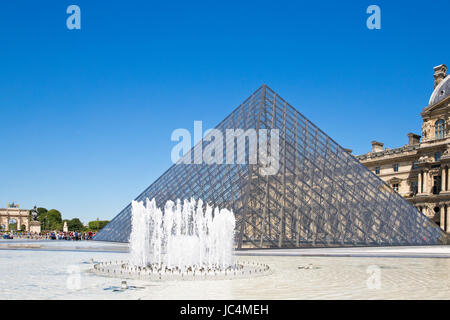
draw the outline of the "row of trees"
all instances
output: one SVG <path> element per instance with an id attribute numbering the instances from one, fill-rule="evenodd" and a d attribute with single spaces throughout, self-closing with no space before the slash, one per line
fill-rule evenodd
<path id="1" fill-rule="evenodd" d="M 38 213 L 37 220 L 41 222 L 41 230 L 63 230 L 64 222 L 67 222 L 67 226 L 69 231 L 81 232 L 85 232 L 90 231 L 96 232 L 102 229 L 110 221 L 100 221 L 98 220 L 89 222 L 87 227 L 83 225 L 79 218 L 67 219 L 62 219 L 62 215 L 58 210 L 54 209 L 48 210 L 45 208 L 39 207 L 41 208 L 37 208 Z"/>

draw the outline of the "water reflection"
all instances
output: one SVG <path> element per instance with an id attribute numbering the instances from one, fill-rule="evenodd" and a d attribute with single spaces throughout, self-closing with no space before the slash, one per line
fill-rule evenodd
<path id="1" fill-rule="evenodd" d="M 129 280 L 127 286 L 139 288 L 139 290 L 125 290 L 118 294 L 113 290 L 121 287 L 121 279 L 103 277 L 87 272 L 91 266 L 90 261 L 113 260 L 125 259 L 128 254 L 110 252 L 7 250 L 0 250 L 0 288 L 0 299 L 192 299 L 450 299 L 450 259 L 442 258 L 384 258 L 352 257 L 238 256 L 238 260 L 252 261 L 269 264 L 273 271 L 271 275 L 247 279 L 199 281 L 172 281 L 161 283 Z M 80 286 L 74 290 L 68 288 L 66 284 L 69 276 L 68 269 L 75 265 L 80 271 Z M 379 283 L 379 287 L 374 286 L 370 287 L 368 283 Z"/>

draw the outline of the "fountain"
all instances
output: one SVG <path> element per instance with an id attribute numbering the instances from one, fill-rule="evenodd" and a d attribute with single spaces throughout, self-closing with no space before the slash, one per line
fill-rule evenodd
<path id="1" fill-rule="evenodd" d="M 144 202 L 132 201 L 132 227 L 129 244 L 131 256 L 130 264 L 136 267 L 145 267 L 151 265 L 162 267 L 185 269 L 193 266 L 209 268 L 213 266 L 228 267 L 232 265 L 235 218 L 233 213 L 226 209 L 213 208 L 207 204 L 204 212 L 202 199 L 195 202 L 194 198 L 189 201 L 185 200 L 182 206 L 179 199 L 176 204 L 171 201 L 167 202 L 164 209 L 164 214 L 156 205 L 155 201 L 148 199 Z"/>
<path id="2" fill-rule="evenodd" d="M 267 265 L 241 262 L 235 263 L 233 254 L 234 250 L 235 218 L 233 212 L 227 209 L 212 208 L 209 204 L 204 205 L 202 200 L 184 200 L 182 205 L 180 200 L 166 202 L 164 212 L 158 208 L 154 199 L 150 200 L 148 198 L 143 201 L 132 201 L 131 230 L 129 242 L 130 257 L 128 262 L 104 262 L 94 265 L 94 272 L 104 275 L 138 279 L 157 280 L 166 280 L 225 279 L 246 277 L 270 273 Z"/>

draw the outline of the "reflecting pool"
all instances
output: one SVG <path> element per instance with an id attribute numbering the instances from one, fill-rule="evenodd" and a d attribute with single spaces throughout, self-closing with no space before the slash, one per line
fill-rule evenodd
<path id="1" fill-rule="evenodd" d="M 0 299 L 450 299 L 450 259 L 445 257 L 429 257 L 413 258 L 401 255 L 388 257 L 382 256 L 321 256 L 289 255 L 275 256 L 266 250 L 266 254 L 256 255 L 252 252 L 239 252 L 238 260 L 268 264 L 273 272 L 269 275 L 246 279 L 191 281 L 149 282 L 137 280 L 127 280 L 128 289 L 121 289 L 121 279 L 99 276 L 90 272 L 94 262 L 101 261 L 127 259 L 126 245 L 88 241 L 82 242 L 60 241 L 6 241 L 0 241 Z M 439 247 L 440 252 L 450 252 L 450 247 Z M 412 248 L 405 248 L 406 253 Z"/>

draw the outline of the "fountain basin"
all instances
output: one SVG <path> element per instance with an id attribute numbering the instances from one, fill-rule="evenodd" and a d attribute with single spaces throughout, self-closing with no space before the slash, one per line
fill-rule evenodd
<path id="1" fill-rule="evenodd" d="M 225 268 L 191 267 L 180 269 L 176 267 L 171 268 L 155 264 L 151 264 L 146 267 L 138 267 L 131 265 L 126 261 L 106 261 L 95 264 L 90 271 L 98 275 L 125 279 L 129 279 L 153 281 L 187 281 L 210 280 L 219 280 L 245 278 L 250 278 L 272 274 L 272 271 L 268 265 L 256 262 L 240 262 Z"/>

